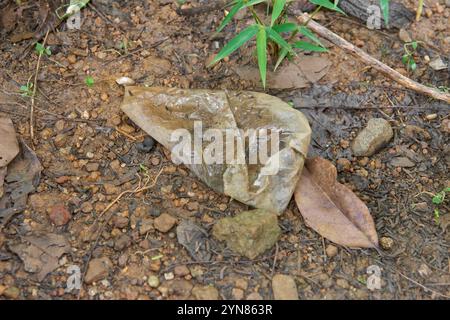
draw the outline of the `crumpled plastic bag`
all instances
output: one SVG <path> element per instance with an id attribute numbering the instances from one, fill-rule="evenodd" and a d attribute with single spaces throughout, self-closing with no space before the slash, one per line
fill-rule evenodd
<path id="1" fill-rule="evenodd" d="M 179 159 L 197 159 L 197 161 L 184 162 L 203 182 L 213 189 L 251 206 L 279 213 L 283 212 L 290 200 L 301 173 L 307 153 L 311 134 L 311 130 L 305 116 L 278 98 L 258 92 L 168 88 L 158 87 L 134 87 L 126 87 L 124 100 L 121 107 L 128 117 L 147 133 L 172 152 L 172 161 L 174 161 L 174 151 L 181 140 L 174 140 L 173 133 L 182 129 L 191 133 L 191 144 L 200 133 L 197 126 L 200 122 L 203 136 L 210 129 L 218 129 L 222 134 L 225 147 L 222 151 L 225 157 L 227 150 L 234 150 L 234 161 L 223 160 L 223 163 L 207 163 L 194 145 L 190 154 L 184 158 L 180 155 Z M 250 162 L 249 156 L 258 152 L 263 143 L 270 144 L 266 161 Z M 250 129 L 259 130 L 266 130 L 267 135 L 252 141 L 250 133 Z M 234 139 L 235 149 L 228 149 L 227 129 L 237 133 Z M 214 140 L 207 139 L 201 142 L 203 153 Z M 272 146 L 271 141 L 278 141 L 277 149 Z M 245 164 L 235 159 L 245 159 Z M 238 148 L 240 142 L 245 148 Z"/>

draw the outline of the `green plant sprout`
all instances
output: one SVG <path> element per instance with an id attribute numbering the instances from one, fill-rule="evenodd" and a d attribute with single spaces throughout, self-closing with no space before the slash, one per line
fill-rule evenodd
<path id="1" fill-rule="evenodd" d="M 288 59 L 296 55 L 294 49 L 299 49 L 305 51 L 326 52 L 327 50 L 320 41 L 306 25 L 309 21 L 302 25 L 287 21 L 287 9 L 292 0 L 235 0 L 230 4 L 232 7 L 216 31 L 221 32 L 225 27 L 240 10 L 245 9 L 249 10 L 253 16 L 254 23 L 243 30 L 235 37 L 227 43 L 208 66 L 208 68 L 231 54 L 244 44 L 252 39 L 256 36 L 256 53 L 260 76 L 264 90 L 266 86 L 267 64 L 267 56 L 268 52 L 276 59 L 275 70 L 287 56 Z M 337 0 L 333 3 L 328 0 L 308 0 L 312 3 L 317 5 L 316 11 L 312 12 L 311 19 L 322 7 L 345 14 L 341 9 L 337 7 Z M 270 16 L 270 23 L 265 24 L 255 11 L 254 6 L 261 3 L 266 3 L 268 7 L 267 15 Z M 294 39 L 297 34 L 301 34 L 307 41 Z M 271 12 L 268 8 L 271 4 Z M 286 40 L 284 35 L 288 35 Z"/>
<path id="2" fill-rule="evenodd" d="M 51 50 L 48 46 L 46 47 L 42 44 L 38 42 L 37 42 L 35 46 L 35 50 L 38 55 L 40 56 L 44 55 L 51 56 L 52 53 Z"/>
<path id="3" fill-rule="evenodd" d="M 92 76 L 87 76 L 85 79 L 85 83 L 88 87 L 92 87 L 94 84 L 94 80 Z"/>
<path id="4" fill-rule="evenodd" d="M 404 49 L 405 53 L 402 57 L 402 61 L 405 66 L 406 64 L 407 69 L 412 71 L 416 71 L 417 65 L 415 61 L 413 56 L 416 51 L 418 47 L 419 42 L 417 41 L 413 41 L 404 44 Z"/>
<path id="5" fill-rule="evenodd" d="M 20 86 L 19 91 L 20 89 L 21 95 L 21 96 L 26 97 L 31 97 L 33 93 L 33 83 L 29 82 L 26 83 L 28 84 Z"/>
<path id="6" fill-rule="evenodd" d="M 433 204 L 434 204 L 437 206 L 439 206 L 443 204 L 445 200 L 446 194 L 450 192 L 450 187 L 448 187 L 437 193 L 435 194 L 432 199 Z M 434 216 L 436 224 L 439 224 L 440 213 L 439 208 L 435 208 L 434 211 Z"/>

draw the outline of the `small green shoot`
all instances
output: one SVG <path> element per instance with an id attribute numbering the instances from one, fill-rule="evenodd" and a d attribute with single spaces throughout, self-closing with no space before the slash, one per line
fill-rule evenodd
<path id="1" fill-rule="evenodd" d="M 33 83 L 29 82 L 25 85 L 21 85 L 19 89 L 21 93 L 21 96 L 26 97 L 31 97 L 33 93 Z"/>
<path id="2" fill-rule="evenodd" d="M 402 57 L 402 61 L 405 66 L 406 64 L 407 70 L 415 71 L 417 67 L 417 65 L 414 59 L 414 55 L 417 50 L 419 42 L 417 41 L 413 41 L 404 44 L 404 49 L 405 53 Z"/>
<path id="3" fill-rule="evenodd" d="M 35 50 L 38 55 L 40 56 L 44 55 L 51 56 L 52 53 L 50 48 L 49 47 L 45 47 L 44 45 L 38 42 L 37 42 L 35 46 Z"/>
<path id="4" fill-rule="evenodd" d="M 251 40 L 256 36 L 256 53 L 261 80 L 264 90 L 266 86 L 268 56 L 269 54 L 275 58 L 271 61 L 276 61 L 275 70 L 286 57 L 289 58 L 296 55 L 295 49 L 299 49 L 305 51 L 326 52 L 327 50 L 321 43 L 319 39 L 308 29 L 307 24 L 301 25 L 287 21 L 287 8 L 292 1 L 286 0 L 235 0 L 230 3 L 231 9 L 219 26 L 216 32 L 220 32 L 230 23 L 233 18 L 240 10 L 245 9 L 249 10 L 253 16 L 254 23 L 243 30 L 227 43 L 208 66 L 209 67 L 230 55 L 243 45 Z M 337 7 L 337 0 L 309 0 L 311 3 L 315 4 L 319 7 L 312 15 L 323 7 L 345 14 L 341 9 Z M 269 25 L 264 24 L 265 19 L 261 19 L 258 15 L 253 6 L 264 2 L 268 4 L 268 9 L 266 13 L 270 21 Z M 310 41 L 299 40 L 297 35 L 300 35 Z"/>
<path id="5" fill-rule="evenodd" d="M 94 80 L 92 76 L 87 76 L 85 79 L 85 83 L 88 87 L 92 87 L 94 84 Z"/>
<path id="6" fill-rule="evenodd" d="M 436 224 L 439 224 L 440 214 L 439 208 L 437 208 L 437 206 L 439 206 L 443 204 L 445 200 L 446 194 L 446 193 L 450 193 L 450 187 L 448 187 L 437 193 L 433 196 L 432 201 L 433 203 L 436 207 L 434 210 L 434 217 Z"/>

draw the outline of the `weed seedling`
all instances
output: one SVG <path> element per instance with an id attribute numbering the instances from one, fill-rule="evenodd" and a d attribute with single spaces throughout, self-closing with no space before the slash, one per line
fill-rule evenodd
<path id="1" fill-rule="evenodd" d="M 436 224 L 439 224 L 440 212 L 438 206 L 442 205 L 444 203 L 446 194 L 450 192 L 450 187 L 447 187 L 440 192 L 435 194 L 432 199 L 433 204 L 437 207 L 434 210 L 434 216 Z"/>
<path id="2" fill-rule="evenodd" d="M 35 46 L 35 50 L 38 55 L 40 56 L 44 55 L 51 56 L 52 53 L 51 52 L 50 48 L 48 46 L 46 47 L 42 44 L 38 42 L 37 42 Z"/>
<path id="3" fill-rule="evenodd" d="M 416 63 L 413 57 L 418 47 L 419 42 L 415 41 L 413 41 L 404 44 L 404 50 L 405 54 L 402 57 L 402 61 L 405 66 L 406 64 L 407 69 L 413 71 L 415 71 L 417 67 Z"/>
<path id="4" fill-rule="evenodd" d="M 19 90 L 20 90 L 22 96 L 25 97 L 31 97 L 33 93 L 33 83 L 29 82 L 26 83 L 28 84 L 20 86 Z"/>
<path id="5" fill-rule="evenodd" d="M 299 49 L 305 51 L 310 51 L 323 52 L 327 51 L 315 34 L 306 26 L 308 22 L 303 25 L 299 25 L 288 21 L 286 13 L 288 6 L 293 2 L 288 0 L 234 0 L 231 4 L 232 7 L 218 28 L 217 32 L 222 31 L 225 27 L 240 10 L 244 9 L 249 10 L 253 17 L 254 23 L 243 30 L 236 36 L 226 44 L 209 65 L 211 66 L 230 55 L 240 47 L 255 37 L 256 37 L 256 53 L 260 75 L 263 87 L 266 87 L 267 60 L 268 53 L 274 57 L 276 62 L 275 66 L 275 70 L 286 57 L 289 58 L 296 55 L 294 49 Z M 328 0 L 308 0 L 312 3 L 317 5 L 317 8 L 311 16 L 318 12 L 322 7 L 345 14 L 341 9 L 337 7 L 337 0 L 333 3 Z M 267 17 L 270 22 L 264 23 L 265 19 L 261 19 L 255 10 L 254 6 L 262 3 L 266 3 L 268 7 L 266 11 Z M 304 40 L 297 40 L 298 33 L 303 36 Z"/>
<path id="6" fill-rule="evenodd" d="M 85 83 L 88 87 L 92 87 L 94 85 L 94 81 L 93 77 L 89 76 L 88 75 L 85 79 Z"/>

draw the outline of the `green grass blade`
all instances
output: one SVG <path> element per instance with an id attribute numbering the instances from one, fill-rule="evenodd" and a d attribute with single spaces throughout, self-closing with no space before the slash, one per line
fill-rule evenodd
<path id="1" fill-rule="evenodd" d="M 294 53 L 292 47 L 275 31 L 271 28 L 270 27 L 266 27 L 266 31 L 270 39 L 271 39 L 275 42 L 282 48 L 286 49 L 289 53 L 290 52 Z"/>
<path id="2" fill-rule="evenodd" d="M 261 26 L 258 31 L 257 36 L 256 42 L 257 52 L 258 63 L 260 74 L 261 79 L 263 86 L 264 90 L 266 88 L 266 84 L 267 62 L 267 37 L 265 28 Z"/>
<path id="3" fill-rule="evenodd" d="M 275 0 L 274 3 L 272 11 L 271 24 L 272 27 L 278 18 L 282 12 L 286 4 L 286 0 Z"/>
<path id="4" fill-rule="evenodd" d="M 219 61 L 232 53 L 249 40 L 257 33 L 259 28 L 258 25 L 255 24 L 250 26 L 245 29 L 234 38 L 227 43 L 222 50 L 218 53 L 214 59 L 208 66 L 208 67 L 212 65 L 213 65 Z"/>
<path id="5" fill-rule="evenodd" d="M 249 0 L 251 1 L 246 1 L 248 2 L 244 4 L 246 8 L 247 7 L 251 6 L 264 2 L 265 2 L 268 0 Z"/>
<path id="6" fill-rule="evenodd" d="M 216 32 L 220 32 L 232 19 L 240 9 L 242 9 L 244 5 L 243 0 L 240 0 L 236 2 L 236 3 L 231 9 L 220 25 Z"/>
<path id="7" fill-rule="evenodd" d="M 316 35 L 310 30 L 305 26 L 300 26 L 299 28 L 299 32 L 303 35 L 311 40 L 318 45 L 323 47 L 322 43 L 320 41 Z"/>
<path id="8" fill-rule="evenodd" d="M 275 72 L 281 63 L 286 57 L 288 53 L 288 50 L 287 50 L 283 48 L 280 51 L 279 57 L 274 68 L 274 70 Z"/>
<path id="9" fill-rule="evenodd" d="M 298 27 L 298 25 L 294 23 L 283 23 L 285 24 L 274 25 L 272 28 L 275 32 L 280 33 L 287 32 L 291 32 L 297 29 Z"/>
<path id="10" fill-rule="evenodd" d="M 389 0 L 380 0 L 380 5 L 383 15 L 384 21 L 385 19 L 385 25 L 388 26 L 389 20 Z"/>
<path id="11" fill-rule="evenodd" d="M 298 41 L 294 43 L 293 47 L 307 51 L 321 52 L 325 52 L 329 51 L 327 49 L 320 46 L 317 46 L 308 42 L 302 41 Z"/>
<path id="12" fill-rule="evenodd" d="M 309 0 L 311 3 L 324 7 L 330 10 L 336 11 L 342 14 L 346 15 L 336 4 L 332 3 L 328 0 Z M 382 1 L 384 0 L 380 0 Z"/>

